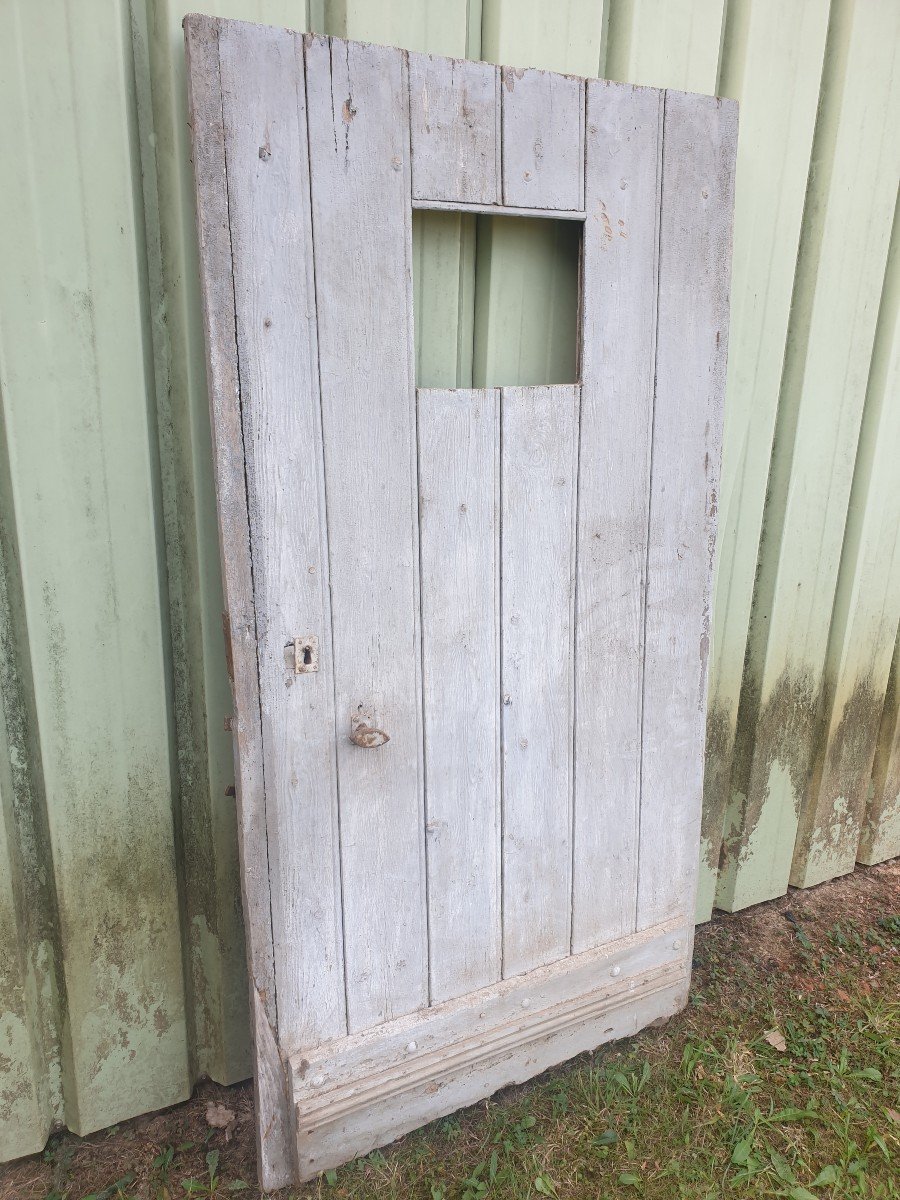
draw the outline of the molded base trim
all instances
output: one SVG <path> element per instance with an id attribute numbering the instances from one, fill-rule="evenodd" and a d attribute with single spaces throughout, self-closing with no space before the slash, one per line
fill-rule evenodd
<path id="1" fill-rule="evenodd" d="M 293 1056 L 289 1060 L 297 1122 L 297 1155 L 300 1181 L 368 1152 L 426 1123 L 484 1098 L 502 1087 L 527 1080 L 550 1067 L 605 1042 L 633 1034 L 651 1022 L 677 1012 L 687 1000 L 691 930 L 681 918 L 564 960 L 366 1031 Z"/>

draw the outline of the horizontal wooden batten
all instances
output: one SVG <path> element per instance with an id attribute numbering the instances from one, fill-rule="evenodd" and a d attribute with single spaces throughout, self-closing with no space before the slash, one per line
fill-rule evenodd
<path id="1" fill-rule="evenodd" d="M 585 221 L 585 209 L 552 209 L 524 207 L 496 204 L 464 203 L 418 199 L 414 197 L 412 201 L 412 207 L 417 210 L 466 213 L 521 217 L 538 217 L 546 219 L 577 221 Z"/>
<path id="2" fill-rule="evenodd" d="M 691 932 L 684 920 L 673 920 L 620 940 L 396 1020 L 365 1032 L 292 1055 L 288 1064 L 297 1116 L 299 1179 L 306 1179 L 396 1138 L 430 1120 L 464 1107 L 504 1086 L 523 1081 L 564 1060 L 613 1039 L 630 1035 L 651 1021 L 672 1014 L 684 1004 L 689 974 L 683 951 Z"/>

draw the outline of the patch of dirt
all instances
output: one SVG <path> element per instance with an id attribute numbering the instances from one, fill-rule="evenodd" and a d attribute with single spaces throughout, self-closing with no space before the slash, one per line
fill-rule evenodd
<path id="1" fill-rule="evenodd" d="M 45 1153 L 0 1168 L 0 1200 L 81 1200 L 93 1196 L 100 1200 L 172 1200 L 190 1193 L 184 1181 L 196 1181 L 195 1195 L 257 1197 L 252 1084 L 247 1083 L 226 1087 L 205 1081 L 186 1104 L 135 1119 L 83 1139 L 66 1132 L 54 1135 Z M 811 994 L 828 984 L 810 973 L 808 949 L 825 944 L 836 925 L 869 928 L 880 919 L 900 914 L 900 860 L 894 860 L 803 891 L 791 889 L 786 896 L 736 914 L 718 914 L 697 932 L 692 993 L 695 1000 L 705 992 L 714 993 L 717 1006 L 727 1006 L 753 985 L 754 978 L 778 976 L 782 989 Z M 864 995 L 878 969 L 878 946 L 871 946 L 871 967 L 859 966 L 853 986 Z M 654 1034 L 660 1045 L 670 1041 L 690 1015 L 690 1007 Z M 317 1195 L 321 1188 L 313 1184 L 300 1195 Z"/>
<path id="2" fill-rule="evenodd" d="M 896 915 L 900 902 L 900 858 L 874 867 L 858 867 L 853 873 L 806 890 L 791 888 L 785 896 L 733 914 L 716 912 L 708 924 L 698 928 L 694 954 L 702 961 L 704 948 L 720 944 L 721 938 L 731 945 L 731 953 L 742 950 L 749 959 L 772 969 L 797 970 L 800 966 L 799 950 L 803 948 L 803 937 L 820 941 L 824 934 L 838 924 L 869 925 L 881 916 Z"/>

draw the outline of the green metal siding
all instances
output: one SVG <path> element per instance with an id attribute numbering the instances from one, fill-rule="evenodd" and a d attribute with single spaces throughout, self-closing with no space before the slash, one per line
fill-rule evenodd
<path id="1" fill-rule="evenodd" d="M 454 55 L 734 96 L 741 102 L 732 319 L 715 611 L 699 920 L 782 891 L 900 852 L 900 725 L 895 644 L 900 613 L 900 325 L 900 234 L 895 214 L 900 158 L 900 9 L 894 0 L 477 0 L 214 0 L 207 7 L 160 0 L 88 0 L 60 6 L 6 0 L 0 22 L 0 385 L 0 1160 L 40 1149 L 55 1122 L 82 1133 L 184 1098 L 200 1074 L 231 1082 L 250 1071 L 229 716 L 232 706 L 222 647 L 222 609 L 187 132 L 181 18 L 190 8 Z M 433 301 L 416 330 L 422 382 L 525 381 L 567 373 L 559 351 L 573 332 L 572 273 L 549 225 L 531 232 L 450 215 L 415 221 L 415 287 Z"/>

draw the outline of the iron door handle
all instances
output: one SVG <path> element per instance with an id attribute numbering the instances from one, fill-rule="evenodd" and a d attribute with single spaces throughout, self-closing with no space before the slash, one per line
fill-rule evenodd
<path id="1" fill-rule="evenodd" d="M 389 735 L 384 731 L 361 721 L 353 721 L 349 737 L 350 741 L 359 747 L 368 749 L 380 747 L 390 740 Z"/>

